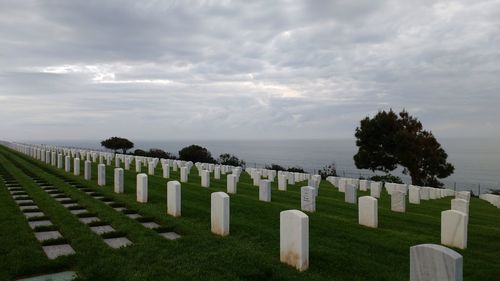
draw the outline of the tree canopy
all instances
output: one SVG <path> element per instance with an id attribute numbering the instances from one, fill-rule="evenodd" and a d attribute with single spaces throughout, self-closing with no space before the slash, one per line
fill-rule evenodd
<path id="1" fill-rule="evenodd" d="M 219 158 L 218 162 L 223 165 L 241 166 L 245 166 L 245 161 L 241 160 L 237 157 L 234 155 L 228 153 L 224 153 L 219 156 Z"/>
<path id="2" fill-rule="evenodd" d="M 214 163 L 216 162 L 212 157 L 210 151 L 203 147 L 194 144 L 187 147 L 182 148 L 179 152 L 179 159 L 187 161 L 198 162 L 210 163 Z"/>
<path id="3" fill-rule="evenodd" d="M 114 150 L 116 154 L 116 152 L 121 149 L 124 154 L 128 149 L 132 149 L 134 147 L 134 143 L 125 138 L 116 137 L 112 137 L 105 140 L 101 141 L 101 146 L 105 147 L 106 148 Z"/>
<path id="4" fill-rule="evenodd" d="M 453 173 L 454 169 L 453 165 L 447 162 L 447 154 L 430 131 L 423 130 L 421 122 L 404 110 L 398 114 L 391 110 L 389 111 L 380 111 L 372 118 L 367 117 L 360 121 L 360 126 L 356 128 L 355 134 L 358 151 L 354 158 L 357 169 L 369 169 L 373 171 L 377 170 L 387 172 L 395 170 L 399 165 L 403 167 L 403 173 L 409 175 L 412 180 L 412 184 L 426 186 L 433 186 L 438 187 L 442 186 L 438 179 L 446 177 Z"/>

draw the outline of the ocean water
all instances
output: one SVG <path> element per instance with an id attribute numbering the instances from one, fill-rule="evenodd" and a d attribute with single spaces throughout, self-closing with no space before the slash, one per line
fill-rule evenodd
<path id="1" fill-rule="evenodd" d="M 136 148 L 142 149 L 159 148 L 177 155 L 180 149 L 191 144 L 197 144 L 207 148 L 215 158 L 224 153 L 231 153 L 247 162 L 247 166 L 260 167 L 274 163 L 285 167 L 294 166 L 299 166 L 310 172 L 314 172 L 328 164 L 335 163 L 338 174 L 351 177 L 366 177 L 374 174 L 368 170 L 359 170 L 355 167 L 353 156 L 357 151 L 354 139 L 323 139 L 319 140 L 165 140 L 149 141 L 133 140 Z M 448 159 L 455 167 L 455 173 L 441 181 L 447 186 L 459 190 L 472 190 L 476 193 L 483 193 L 490 189 L 500 189 L 500 139 L 440 139 L 440 143 L 448 154 Z M 62 141 L 53 140 L 42 142 L 45 144 L 62 145 L 66 146 L 101 149 L 99 140 L 71 141 Z M 409 178 L 401 173 L 401 168 L 392 173 L 401 177 L 405 182 L 409 182 Z"/>

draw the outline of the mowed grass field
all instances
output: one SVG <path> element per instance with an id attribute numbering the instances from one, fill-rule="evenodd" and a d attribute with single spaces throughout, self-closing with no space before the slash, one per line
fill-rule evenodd
<path id="1" fill-rule="evenodd" d="M 277 182 L 272 184 L 272 202 L 259 202 L 258 188 L 253 186 L 249 176 L 243 172 L 238 185 L 238 193 L 230 196 L 230 236 L 220 237 L 210 233 L 210 193 L 227 190 L 225 176 L 220 180 L 211 179 L 211 188 L 202 188 L 195 167 L 191 171 L 188 183 L 182 183 L 182 217 L 174 218 L 166 215 L 166 186 L 168 180 L 179 180 L 179 173 L 171 171 L 171 179 L 162 178 L 160 165 L 156 170 L 156 176 L 149 176 L 149 203 L 136 203 L 136 175 L 134 167 L 125 172 L 125 194 L 113 193 L 113 166 L 106 167 L 106 187 L 97 187 L 97 165 L 93 164 L 92 181 L 83 180 L 83 161 L 81 165 L 81 176 L 75 176 L 2 146 L 0 150 L 0 165 L 18 180 L 38 206 L 51 220 L 76 251 L 75 255 L 49 260 L 43 252 L 26 220 L 3 183 L 0 183 L 0 280 L 11 280 L 21 277 L 66 270 L 75 270 L 81 280 L 409 280 L 409 247 L 424 243 L 440 244 L 440 212 L 450 208 L 450 198 L 422 202 L 419 206 L 407 204 L 407 212 L 403 214 L 390 211 L 390 199 L 385 191 L 379 201 L 379 229 L 372 229 L 358 225 L 358 205 L 344 203 L 344 194 L 338 191 L 328 182 L 322 181 L 317 199 L 317 212 L 309 213 L 310 253 L 310 268 L 303 273 L 279 262 L 279 215 L 282 210 L 300 209 L 300 187 L 308 183 L 302 182 L 288 186 L 288 192 L 277 191 Z M 464 258 L 464 280 L 500 280 L 500 210 L 482 200 L 471 198 L 468 246 L 467 250 L 457 250 Z M 127 236 L 134 244 L 120 249 L 112 249 L 97 235 L 39 187 L 22 169 L 38 176 L 64 192 Z M 101 193 L 117 202 L 124 203 L 128 208 L 148 217 L 182 235 L 180 239 L 173 241 L 164 238 L 102 202 L 67 184 L 68 179 Z M 358 191 L 358 196 L 370 194 Z"/>

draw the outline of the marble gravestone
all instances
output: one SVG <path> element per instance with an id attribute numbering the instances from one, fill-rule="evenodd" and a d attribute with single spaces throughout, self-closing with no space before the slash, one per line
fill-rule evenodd
<path id="1" fill-rule="evenodd" d="M 64 168 L 63 167 L 63 156 L 62 154 L 58 154 L 57 159 L 57 167 L 60 169 Z"/>
<path id="2" fill-rule="evenodd" d="M 65 172 L 69 173 L 71 170 L 70 156 L 66 156 L 65 159 Z"/>
<path id="3" fill-rule="evenodd" d="M 376 182 L 372 181 L 370 184 L 370 196 L 374 197 L 375 198 L 380 198 L 380 194 L 382 189 L 382 183 L 380 182 Z"/>
<path id="4" fill-rule="evenodd" d="M 429 200 L 430 198 L 430 189 L 427 187 L 421 187 L 420 190 L 420 199 L 423 200 Z"/>
<path id="5" fill-rule="evenodd" d="M 423 244 L 410 247 L 410 281 L 463 281 L 463 257 L 458 253 L 450 249 L 440 245 L 430 244 Z"/>
<path id="6" fill-rule="evenodd" d="M 170 178 L 170 165 L 166 163 L 162 165 L 163 178 Z"/>
<path id="7" fill-rule="evenodd" d="M 137 159 L 135 161 L 135 165 L 136 173 L 141 173 L 141 160 Z"/>
<path id="8" fill-rule="evenodd" d="M 370 185 L 370 181 L 368 180 L 360 180 L 359 183 L 359 187 L 360 191 L 367 191 L 369 189 Z"/>
<path id="9" fill-rule="evenodd" d="M 467 191 L 461 191 L 456 193 L 456 198 L 458 199 L 462 199 L 467 201 L 470 202 L 471 193 Z"/>
<path id="10" fill-rule="evenodd" d="M 202 170 L 201 173 L 201 186 L 206 188 L 210 187 L 210 171 L 208 170 Z"/>
<path id="11" fill-rule="evenodd" d="M 78 158 L 74 158 L 74 174 L 75 176 L 79 176 L 80 174 L 80 159 Z"/>
<path id="12" fill-rule="evenodd" d="M 468 216 L 464 213 L 459 211 L 453 210 L 449 210 L 441 212 L 441 244 L 452 247 L 455 247 L 461 249 L 467 249 L 467 236 Z"/>
<path id="13" fill-rule="evenodd" d="M 180 170 L 180 182 L 183 183 L 187 183 L 188 181 L 188 168 L 186 167 L 181 167 Z"/>
<path id="14" fill-rule="evenodd" d="M 315 212 L 316 208 L 315 200 L 316 198 L 315 191 L 315 187 L 308 186 L 305 186 L 301 187 L 301 210 L 304 211 L 311 212 Z"/>
<path id="15" fill-rule="evenodd" d="M 454 210 L 459 211 L 466 214 L 467 215 L 469 215 L 469 202 L 463 199 L 452 199 L 451 202 L 451 210 Z"/>
<path id="16" fill-rule="evenodd" d="M 181 216 L 181 184 L 177 181 L 169 181 L 167 184 L 167 214 L 168 214 L 174 217 L 178 217 Z"/>
<path id="17" fill-rule="evenodd" d="M 214 167 L 214 179 L 220 180 L 221 176 L 221 167 L 218 165 Z"/>
<path id="18" fill-rule="evenodd" d="M 101 186 L 105 186 L 106 184 L 106 168 L 105 164 L 98 164 L 98 185 Z"/>
<path id="19" fill-rule="evenodd" d="M 280 174 L 279 176 L 278 174 L 278 190 L 282 191 L 286 191 L 287 189 L 287 179 L 285 175 Z"/>
<path id="20" fill-rule="evenodd" d="M 345 201 L 346 203 L 357 204 L 357 190 L 355 185 L 351 184 L 347 184 L 345 187 Z"/>
<path id="21" fill-rule="evenodd" d="M 404 193 L 399 191 L 393 191 L 391 195 L 391 210 L 395 212 L 400 212 L 404 213 L 406 210 L 406 198 Z"/>
<path id="22" fill-rule="evenodd" d="M 154 175 L 155 173 L 155 167 L 153 162 L 149 162 L 148 165 L 148 174 L 150 175 Z"/>
<path id="23" fill-rule="evenodd" d="M 148 177 L 145 173 L 141 173 L 136 175 L 136 196 L 137 202 L 144 203 L 148 202 Z"/>
<path id="24" fill-rule="evenodd" d="M 420 204 L 420 188 L 417 187 L 412 185 L 409 188 L 409 203 L 412 204 Z"/>
<path id="25" fill-rule="evenodd" d="M 308 269 L 309 265 L 309 219 L 306 214 L 298 210 L 288 210 L 280 212 L 280 261 L 293 267 L 300 271 L 304 271 Z"/>
<path id="26" fill-rule="evenodd" d="M 346 187 L 347 183 L 347 179 L 344 178 L 340 178 L 338 181 L 339 185 L 338 188 L 340 192 L 345 192 Z"/>
<path id="27" fill-rule="evenodd" d="M 125 170 L 130 170 L 130 158 L 126 157 L 124 161 L 124 166 Z"/>
<path id="28" fill-rule="evenodd" d="M 260 180 L 259 191 L 259 200 L 261 201 L 270 202 L 271 200 L 271 182 L 268 180 Z"/>
<path id="29" fill-rule="evenodd" d="M 85 180 L 89 180 L 90 182 L 91 178 L 91 170 L 92 164 L 90 160 L 86 160 L 84 164 L 84 178 Z"/>
<path id="30" fill-rule="evenodd" d="M 229 195 L 223 192 L 215 192 L 211 194 L 211 232 L 221 236 L 225 236 L 229 235 L 230 219 L 230 204 L 229 199 L 230 201 Z"/>
<path id="31" fill-rule="evenodd" d="M 369 196 L 364 196 L 359 198 L 358 217 L 359 224 L 369 227 L 376 228 L 378 227 L 378 201 L 376 198 Z"/>
<path id="32" fill-rule="evenodd" d="M 117 193 L 123 193 L 124 191 L 124 170 L 121 168 L 115 168 L 114 171 L 114 192 Z"/>
<path id="33" fill-rule="evenodd" d="M 237 182 L 236 175 L 232 174 L 228 174 L 227 177 L 227 193 L 232 194 L 236 194 L 237 192 Z"/>

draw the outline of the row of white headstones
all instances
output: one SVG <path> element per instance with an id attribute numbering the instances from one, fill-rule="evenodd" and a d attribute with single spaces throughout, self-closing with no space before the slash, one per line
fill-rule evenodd
<path id="1" fill-rule="evenodd" d="M 64 148 L 52 148 L 15 144 L 14 148 L 46 163 L 63 169 L 63 158 L 65 172 L 71 172 L 71 162 L 73 162 L 73 174 L 78 176 L 80 172 L 80 159 L 85 159 L 84 178 L 90 181 L 92 162 L 99 160 L 97 171 L 97 182 L 100 187 L 106 185 L 105 174 L 107 165 L 111 165 L 113 158 L 115 162 L 114 179 L 114 192 L 123 194 L 124 180 L 124 169 L 120 167 L 123 161 L 125 170 L 130 170 L 130 166 L 134 161 L 137 174 L 136 183 L 136 197 L 138 202 L 144 203 L 148 202 L 148 175 L 140 172 L 142 166 L 148 167 L 148 174 L 154 175 L 156 166 L 161 163 L 164 178 L 170 178 L 170 169 L 180 172 L 180 181 L 187 182 L 192 166 L 196 167 L 201 178 L 201 186 L 210 188 L 210 176 L 213 172 L 214 179 L 220 179 L 221 174 L 227 174 L 227 193 L 233 194 L 237 193 L 237 185 L 243 168 L 209 163 L 194 163 L 187 161 L 143 157 Z M 354 204 L 358 203 L 359 224 L 374 228 L 378 227 L 378 199 L 383 187 L 391 197 L 391 210 L 398 212 L 406 212 L 406 195 L 409 194 L 409 204 L 420 204 L 421 200 L 437 199 L 449 196 L 457 196 L 451 202 L 451 210 L 443 211 L 441 215 L 441 244 L 449 246 L 465 249 L 467 244 L 467 231 L 470 196 L 470 192 L 456 192 L 452 190 L 391 183 L 386 183 L 364 180 L 335 177 L 327 177 L 328 181 L 341 192 L 345 192 L 345 202 Z M 248 168 L 244 171 L 249 174 L 255 186 L 259 186 L 259 200 L 271 202 L 271 183 L 278 177 L 278 190 L 287 191 L 287 185 L 307 180 L 309 185 L 301 187 L 301 210 L 288 210 L 280 212 L 280 260 L 303 272 L 309 265 L 309 217 L 302 211 L 315 212 L 321 176 L 302 173 L 295 173 L 262 169 Z M 462 256 L 454 251 L 439 245 L 424 244 L 411 247 L 410 280 L 460 280 L 462 273 Z M 229 235 L 229 195 L 223 192 L 213 192 L 211 196 L 211 231 L 215 234 L 223 236 Z M 177 181 L 168 181 L 167 186 L 167 214 L 176 217 L 181 216 L 181 183 Z M 357 189 L 370 192 L 370 196 L 357 197 Z"/>

